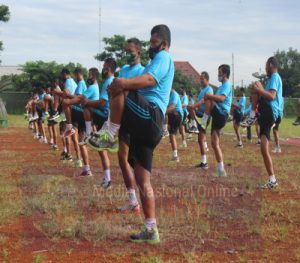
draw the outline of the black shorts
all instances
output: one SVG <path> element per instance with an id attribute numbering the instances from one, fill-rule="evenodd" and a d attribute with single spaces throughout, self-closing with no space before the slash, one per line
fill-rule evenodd
<path id="1" fill-rule="evenodd" d="M 275 130 L 279 130 L 279 126 L 281 122 L 281 117 L 280 116 L 276 119 L 274 128 Z"/>
<path id="2" fill-rule="evenodd" d="M 152 166 L 153 151 L 160 141 L 162 137 L 164 119 L 161 110 L 155 105 L 149 102 L 139 93 L 130 91 L 126 98 L 125 109 L 123 114 L 120 132 L 122 134 L 127 134 L 130 136 L 129 151 L 129 160 L 128 160 L 132 167 L 137 163 L 150 172 L 151 172 Z"/>
<path id="3" fill-rule="evenodd" d="M 168 123 L 169 133 L 172 135 L 176 135 L 180 126 L 182 122 L 182 117 L 180 113 L 176 111 L 168 114 Z"/>
<path id="4" fill-rule="evenodd" d="M 183 118 L 182 123 L 185 124 L 188 120 L 188 113 L 185 111 L 183 111 Z"/>
<path id="5" fill-rule="evenodd" d="M 43 118 L 42 120 L 43 114 L 43 113 L 42 109 L 41 109 L 37 107 L 36 109 L 38 116 L 38 122 L 44 123 L 43 122 Z"/>
<path id="6" fill-rule="evenodd" d="M 97 113 L 93 111 L 92 110 L 92 115 L 93 125 L 97 126 L 96 127 L 97 131 L 99 131 L 107 120 L 108 119 L 108 115 L 106 113 L 100 114 L 102 113 Z"/>
<path id="7" fill-rule="evenodd" d="M 226 113 L 221 113 L 221 112 L 215 104 L 211 112 L 212 121 L 211 134 L 215 131 L 219 134 L 220 130 L 224 127 L 225 127 L 228 117 L 228 114 Z"/>
<path id="8" fill-rule="evenodd" d="M 236 109 L 234 109 L 233 114 L 233 121 L 237 124 L 239 125 L 243 118 L 243 114 L 242 114 Z"/>
<path id="9" fill-rule="evenodd" d="M 258 122 L 260 126 L 260 136 L 264 135 L 266 136 L 269 141 L 270 139 L 270 135 L 271 129 L 275 122 L 273 112 L 271 107 L 267 102 L 265 99 L 261 98 L 258 103 L 259 103 L 258 112 Z"/>
<path id="10" fill-rule="evenodd" d="M 85 131 L 85 123 L 84 116 L 83 112 L 75 109 L 72 109 L 71 114 L 72 121 L 72 125 L 77 129 L 79 133 L 81 133 Z"/>

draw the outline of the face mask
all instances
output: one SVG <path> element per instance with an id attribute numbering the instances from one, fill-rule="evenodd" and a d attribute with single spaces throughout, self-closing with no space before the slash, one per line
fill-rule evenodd
<path id="1" fill-rule="evenodd" d="M 108 75 L 108 72 L 104 69 L 102 69 L 102 74 L 101 72 L 102 76 L 102 79 L 106 79 Z"/>
<path id="2" fill-rule="evenodd" d="M 148 51 L 150 59 L 153 59 L 155 55 L 161 51 L 162 42 L 158 47 L 154 48 L 152 48 L 150 47 Z"/>
<path id="3" fill-rule="evenodd" d="M 125 57 L 127 64 L 132 65 L 130 64 L 134 64 L 136 59 L 136 55 L 135 54 L 130 52 L 126 52 L 126 56 Z"/>
<path id="4" fill-rule="evenodd" d="M 94 82 L 94 80 L 90 78 L 88 80 L 87 78 L 87 83 L 88 85 L 92 85 Z"/>
<path id="5" fill-rule="evenodd" d="M 224 79 L 223 76 L 218 76 L 218 80 L 219 82 L 223 82 Z"/>

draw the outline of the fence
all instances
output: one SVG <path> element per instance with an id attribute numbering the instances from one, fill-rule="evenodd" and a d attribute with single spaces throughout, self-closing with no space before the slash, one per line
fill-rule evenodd
<path id="1" fill-rule="evenodd" d="M 30 93 L 28 92 L 2 92 L 4 93 L 0 93 L 0 98 L 4 101 L 6 109 L 8 114 L 20 114 L 24 112 L 24 108 L 27 102 L 30 97 Z"/>

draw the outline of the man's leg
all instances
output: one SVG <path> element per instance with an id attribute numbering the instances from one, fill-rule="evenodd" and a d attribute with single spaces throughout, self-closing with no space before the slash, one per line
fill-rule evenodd
<path id="1" fill-rule="evenodd" d="M 222 151 L 220 147 L 220 144 L 219 131 L 215 130 L 212 132 L 211 139 L 211 144 L 214 151 L 215 157 L 218 164 L 218 175 L 221 176 L 226 176 L 226 174 L 224 166 Z"/>
<path id="2" fill-rule="evenodd" d="M 105 188 L 105 189 L 111 186 L 111 175 L 110 166 L 110 162 L 107 151 L 100 151 L 98 152 L 100 157 L 103 169 L 104 176 L 103 177 L 102 184 L 101 182 L 101 187 Z"/>
<path id="3" fill-rule="evenodd" d="M 129 163 L 128 162 L 129 147 L 128 146 L 121 138 L 119 141 L 119 146 L 118 157 L 120 169 L 121 169 L 124 181 L 127 191 L 128 196 L 129 204 L 122 207 L 119 210 L 123 212 L 128 211 L 126 210 L 137 212 L 140 210 L 135 190 L 135 180 L 133 172 Z"/>
<path id="4" fill-rule="evenodd" d="M 274 173 L 273 164 L 271 156 L 269 152 L 269 141 L 266 135 L 261 135 L 261 151 L 266 169 L 269 176 L 269 181 L 265 186 L 264 184 L 263 188 L 269 187 L 270 189 L 269 185 L 271 186 L 271 188 L 277 186 L 277 182 Z M 270 184 L 268 183 L 272 183 Z"/>
<path id="5" fill-rule="evenodd" d="M 182 145 L 183 147 L 187 147 L 186 136 L 185 129 L 183 124 L 181 124 L 180 127 L 180 132 L 182 139 Z"/>
<path id="6" fill-rule="evenodd" d="M 201 156 L 201 160 L 200 164 L 195 167 L 198 167 L 204 169 L 208 169 L 208 166 L 206 153 L 206 149 L 205 145 L 206 141 L 206 136 L 204 132 L 200 130 L 198 136 L 198 142 Z"/>
<path id="7" fill-rule="evenodd" d="M 79 146 L 78 141 L 78 131 L 76 130 L 73 131 L 75 132 L 71 137 L 73 143 L 74 149 L 76 153 L 77 161 L 79 161 L 81 164 L 82 158 L 81 160 L 81 155 Z M 80 165 L 78 164 L 79 167 L 83 166 L 82 165 L 82 164 Z M 77 166 L 77 164 L 74 165 Z"/>
<path id="8" fill-rule="evenodd" d="M 211 100 L 206 100 L 205 103 L 205 110 L 204 114 L 202 118 L 202 123 L 201 125 L 203 129 L 206 129 L 209 118 L 211 114 L 211 112 L 215 105 L 215 102 Z"/>
<path id="9" fill-rule="evenodd" d="M 172 159 L 170 160 L 177 161 L 178 163 L 179 159 L 178 154 L 177 142 L 176 138 L 176 134 L 170 133 L 170 135 L 169 135 L 172 151 Z"/>
<path id="10" fill-rule="evenodd" d="M 240 127 L 238 123 L 236 123 L 238 122 L 234 120 L 233 124 L 234 128 L 237 138 L 238 143 L 237 144 L 236 146 L 241 148 L 242 146 L 243 148 L 243 145 L 240 133 Z"/>
<path id="11" fill-rule="evenodd" d="M 297 102 L 297 117 L 293 124 L 293 125 L 298 126 L 296 125 L 300 125 L 300 99 L 298 99 Z"/>
<path id="12" fill-rule="evenodd" d="M 52 126 L 54 125 L 48 125 L 49 140 L 50 145 L 52 146 L 54 143 L 53 133 Z"/>

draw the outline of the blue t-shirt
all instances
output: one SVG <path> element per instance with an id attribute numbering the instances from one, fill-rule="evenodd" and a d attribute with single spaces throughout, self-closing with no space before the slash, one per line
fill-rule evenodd
<path id="1" fill-rule="evenodd" d="M 245 115 L 251 114 L 250 113 L 252 109 L 252 104 L 249 104 L 246 108 L 244 114 Z"/>
<path id="2" fill-rule="evenodd" d="M 127 79 L 139 76 L 143 74 L 144 68 L 141 64 L 137 64 L 132 66 L 130 65 L 124 65 L 121 69 L 119 75 L 120 78 L 124 78 Z"/>
<path id="3" fill-rule="evenodd" d="M 204 98 L 205 94 L 209 93 L 212 94 L 213 94 L 213 90 L 211 86 L 207 86 L 202 89 L 201 90 L 197 98 L 197 102 L 198 102 Z M 204 112 L 205 110 L 205 104 L 203 104 L 205 103 L 201 104 L 199 109 L 200 109 L 201 112 Z"/>
<path id="4" fill-rule="evenodd" d="M 92 109 L 94 110 L 92 111 L 99 115 L 103 117 L 107 117 L 108 115 L 110 105 L 109 104 L 109 97 L 107 91 L 108 86 L 111 84 L 114 78 L 114 76 L 111 76 L 106 78 L 102 86 L 99 99 L 101 100 L 101 99 L 106 101 L 104 106 L 102 107 Z"/>
<path id="5" fill-rule="evenodd" d="M 41 94 L 40 94 L 37 100 L 38 101 L 43 101 L 46 94 L 46 92 L 45 92 Z M 42 105 L 38 104 L 35 106 L 39 109 L 43 108 L 42 107 Z"/>
<path id="6" fill-rule="evenodd" d="M 282 94 L 282 81 L 280 75 L 277 73 L 273 73 L 266 85 L 265 90 L 269 91 L 272 90 L 276 91 L 276 95 L 274 100 L 270 101 L 271 100 L 266 100 L 269 105 L 271 106 L 273 113 L 274 120 L 276 120 L 280 115 L 282 111 L 283 114 L 283 108 L 284 104 Z"/>
<path id="7" fill-rule="evenodd" d="M 215 94 L 216 95 L 223 95 L 226 97 L 224 101 L 222 102 L 217 102 L 216 105 L 217 107 L 220 111 L 220 113 L 225 114 L 229 114 L 230 112 L 232 101 L 232 85 L 230 82 L 226 81 L 219 87 Z"/>
<path id="8" fill-rule="evenodd" d="M 182 105 L 179 94 L 174 90 L 172 90 L 170 94 L 169 103 L 168 102 L 168 107 L 174 104 L 175 104 L 175 109 L 173 110 L 179 112 L 182 118 L 183 118 L 183 110 Z"/>
<path id="9" fill-rule="evenodd" d="M 83 93 L 83 94 L 87 99 L 92 100 L 99 100 L 99 88 L 98 83 L 95 83 L 91 85 L 87 87 L 87 88 Z"/>
<path id="10" fill-rule="evenodd" d="M 244 115 L 246 106 L 246 97 L 244 96 L 242 97 L 240 97 L 235 103 L 237 106 L 241 106 L 240 110 L 239 108 L 236 108 L 236 109 L 239 113 Z"/>
<path id="11" fill-rule="evenodd" d="M 193 105 L 195 103 L 193 99 L 191 99 L 193 98 L 189 99 L 189 104 L 187 105 Z"/>
<path id="12" fill-rule="evenodd" d="M 65 85 L 65 89 L 69 90 L 70 94 L 73 95 L 75 94 L 75 91 L 77 87 L 77 85 L 73 78 L 70 78 L 66 79 Z"/>
<path id="13" fill-rule="evenodd" d="M 145 68 L 143 74 L 149 74 L 155 79 L 156 83 L 154 86 L 138 90 L 141 95 L 145 97 L 145 99 L 152 103 L 153 103 L 159 107 L 165 116 L 167 106 L 169 101 L 170 91 L 173 83 L 174 73 L 174 64 L 173 59 L 169 53 L 169 52 L 163 50 L 158 53 L 155 56 L 151 61 Z"/>
<path id="14" fill-rule="evenodd" d="M 86 89 L 87 89 L 86 84 L 84 80 L 80 80 L 77 84 L 77 87 L 75 91 L 74 95 L 79 95 L 83 94 Z M 83 110 L 80 104 L 76 104 L 75 106 L 74 104 L 72 108 L 78 111 L 84 112 L 83 111 Z"/>
<path id="15" fill-rule="evenodd" d="M 188 113 L 187 107 L 188 105 L 188 96 L 187 95 L 183 95 L 183 97 L 182 95 L 180 99 L 182 104 L 183 105 L 187 105 L 184 107 L 182 107 L 184 112 Z"/>

